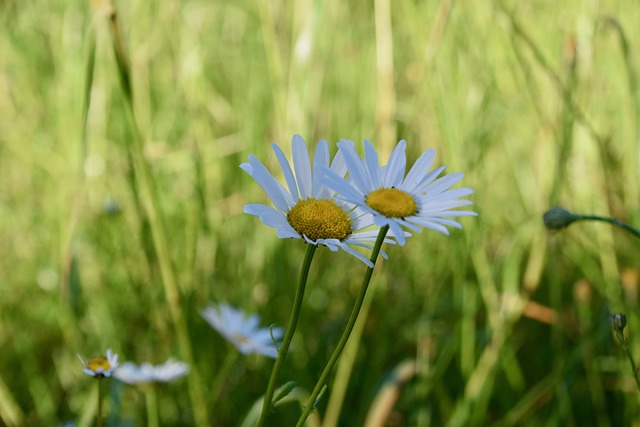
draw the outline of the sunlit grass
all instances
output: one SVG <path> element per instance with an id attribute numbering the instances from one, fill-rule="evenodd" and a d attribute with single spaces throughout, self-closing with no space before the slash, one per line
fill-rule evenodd
<path id="1" fill-rule="evenodd" d="M 227 359 L 233 349 L 204 322 L 198 312 L 211 302 L 224 300 L 281 327 L 286 324 L 305 246 L 282 239 L 241 210 L 245 203 L 267 203 L 264 195 L 238 167 L 252 152 L 269 167 L 277 165 L 268 143 L 275 141 L 285 148 L 295 132 L 310 142 L 371 139 L 383 153 L 406 138 L 410 162 L 429 147 L 438 150 L 437 163 L 464 172 L 479 218 L 461 220 L 465 228 L 447 237 L 425 231 L 409 240 L 406 248 L 388 247 L 390 261 L 380 261 L 373 278 L 370 308 L 345 394 L 338 425 L 362 425 L 387 375 L 406 360 L 416 360 L 416 375 L 400 390 L 390 425 L 632 424 L 638 416 L 638 394 L 623 352 L 611 337 L 609 312 L 626 312 L 631 353 L 639 356 L 637 241 L 605 224 L 581 223 L 559 233 L 545 231 L 540 216 L 556 203 L 573 211 L 611 216 L 635 225 L 640 224 L 638 158 L 640 127 L 637 82 L 640 7 L 631 3 L 537 2 L 390 2 L 391 16 L 384 15 L 384 3 L 314 2 L 121 2 L 116 4 L 132 78 L 133 109 L 169 249 L 168 261 L 158 258 L 147 208 L 127 150 L 134 138 L 114 58 L 108 18 L 97 5 L 56 1 L 0 1 L 0 330 L 0 422 L 9 425 L 57 425 L 70 419 L 87 426 L 95 420 L 95 385 L 85 378 L 75 353 L 91 356 L 112 347 L 122 360 L 161 362 L 182 354 L 167 302 L 161 266 L 172 268 L 194 361 L 191 373 L 201 382 L 208 416 L 213 425 L 237 425 L 265 390 L 272 361 L 255 356 Z M 339 338 L 365 269 L 346 254 L 319 249 L 312 267 L 300 323 L 281 377 L 309 393 Z M 194 417 L 187 379 L 157 390 L 160 425 L 191 425 Z M 144 395 L 112 380 L 105 413 L 140 426 L 146 423 Z M 85 133 L 83 119 L 92 37 L 95 41 L 95 61 Z M 288 403 L 273 418 L 281 425 L 294 424 L 300 410 Z M 323 419 L 332 389 L 331 385 L 317 412 Z M 225 364 L 231 366 L 221 381 L 217 375 Z M 214 384 L 222 384 L 222 393 L 213 393 Z M 392 51 L 381 40 L 392 40 Z"/>

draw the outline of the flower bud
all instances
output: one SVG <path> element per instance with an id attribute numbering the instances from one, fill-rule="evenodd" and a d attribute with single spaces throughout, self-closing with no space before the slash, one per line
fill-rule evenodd
<path id="1" fill-rule="evenodd" d="M 555 207 L 545 212 L 543 216 L 543 221 L 547 229 L 556 230 L 564 228 L 568 226 L 573 222 L 580 218 L 579 216 L 572 213 L 560 207 Z"/>
<path id="2" fill-rule="evenodd" d="M 626 315 L 621 313 L 613 313 L 610 317 L 611 324 L 614 331 L 618 334 L 622 334 L 627 323 Z"/>

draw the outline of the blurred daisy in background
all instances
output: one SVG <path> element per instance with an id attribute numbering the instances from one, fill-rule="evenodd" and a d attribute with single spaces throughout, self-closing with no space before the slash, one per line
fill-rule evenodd
<path id="1" fill-rule="evenodd" d="M 252 176 L 270 198 L 275 208 L 262 204 L 249 204 L 245 206 L 244 212 L 252 215 L 259 216 L 263 223 L 276 229 L 278 237 L 300 239 L 310 244 L 327 246 L 331 251 L 344 250 L 362 261 L 369 266 L 374 266 L 366 257 L 350 246 L 373 248 L 369 243 L 376 241 L 378 230 L 374 228 L 373 216 L 366 211 L 357 208 L 343 200 L 335 200 L 335 191 L 322 184 L 322 169 L 330 170 L 335 176 L 342 178 L 346 173 L 346 165 L 340 151 L 330 163 L 328 143 L 324 140 L 318 143 L 315 153 L 312 168 L 307 144 L 300 135 L 293 135 L 292 143 L 293 170 L 282 150 L 274 142 L 272 146 L 287 184 L 288 190 L 279 182 L 254 155 L 249 155 L 249 163 L 243 163 L 240 167 Z M 386 243 L 396 243 L 390 239 L 385 239 Z M 394 233 L 389 233 L 389 237 L 394 237 Z"/>
<path id="2" fill-rule="evenodd" d="M 189 372 L 189 365 L 183 362 L 180 362 L 173 359 L 168 359 L 164 364 L 158 365 L 153 365 L 149 363 L 143 363 L 139 365 L 132 362 L 125 362 L 114 372 L 114 377 L 123 382 L 133 385 L 133 384 L 148 383 L 171 382 L 183 377 Z"/>
<path id="3" fill-rule="evenodd" d="M 232 307 L 228 304 L 224 302 L 217 305 L 211 305 L 201 311 L 202 317 L 216 330 L 239 350 L 243 354 L 258 353 L 273 358 L 277 357 L 278 351 L 273 340 L 278 340 L 282 338 L 284 334 L 284 329 L 279 327 L 265 328 L 259 328 L 260 319 L 258 315 L 247 316 L 241 311 Z"/>
<path id="4" fill-rule="evenodd" d="M 79 354 L 77 355 L 83 365 L 83 372 L 88 375 L 100 379 L 106 377 L 111 377 L 114 371 L 118 366 L 118 355 L 113 353 L 111 349 L 107 349 L 106 356 L 98 356 L 89 358 L 86 362 Z"/>
<path id="5" fill-rule="evenodd" d="M 460 199 L 473 193 L 471 188 L 449 189 L 464 177 L 462 173 L 455 173 L 438 178 L 445 168 L 444 166 L 429 172 L 435 158 L 435 150 L 429 150 L 421 155 L 406 175 L 406 141 L 400 141 L 393 151 L 386 166 L 379 166 L 377 153 L 369 141 L 365 141 L 365 156 L 362 160 L 355 150 L 353 142 L 344 140 L 338 143 L 339 151 L 343 155 L 349 174 L 348 180 L 329 168 L 321 167 L 325 177 L 320 181 L 338 193 L 337 199 L 359 207 L 373 216 L 373 222 L 380 227 L 387 225 L 400 246 L 406 243 L 404 228 L 418 232 L 423 228 L 429 228 L 447 235 L 449 234 L 447 226 L 462 228 L 461 224 L 445 217 L 476 216 L 476 212 L 453 209 L 473 204 L 468 200 Z"/>

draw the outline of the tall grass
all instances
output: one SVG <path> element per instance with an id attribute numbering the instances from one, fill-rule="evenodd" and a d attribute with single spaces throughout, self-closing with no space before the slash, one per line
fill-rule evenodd
<path id="1" fill-rule="evenodd" d="M 378 262 L 357 349 L 335 388 L 333 377 L 316 413 L 330 425 L 362 425 L 390 389 L 397 399 L 386 425 L 637 425 L 638 393 L 624 354 L 611 336 L 609 312 L 625 312 L 631 353 L 640 358 L 637 241 L 603 224 L 579 223 L 560 233 L 548 233 L 540 222 L 543 211 L 557 203 L 578 212 L 612 216 L 637 226 L 640 222 L 638 60 L 640 6 L 627 2 L 464 2 L 211 1 L 119 2 L 115 4 L 130 75 L 131 98 L 122 89 L 109 21 L 102 2 L 0 0 L 0 418 L 5 425 L 58 425 L 70 420 L 89 426 L 96 411 L 95 391 L 75 356 L 101 353 L 109 346 L 125 360 L 161 362 L 172 356 L 193 360 L 189 379 L 157 389 L 160 425 L 195 425 L 207 417 L 212 425 L 237 425 L 264 391 L 272 364 L 262 357 L 228 357 L 236 352 L 199 317 L 198 311 L 211 301 L 225 300 L 274 324 L 286 325 L 304 245 L 277 239 L 274 232 L 241 212 L 245 203 L 267 200 L 238 166 L 251 152 L 274 167 L 269 142 L 287 146 L 292 134 L 299 133 L 308 141 L 370 138 L 382 152 L 389 152 L 398 138 L 407 139 L 411 160 L 430 147 L 438 150 L 438 162 L 464 174 L 480 217 L 463 221 L 464 229 L 446 237 L 423 231 L 402 248 L 389 247 L 390 260 Z M 316 255 L 297 332 L 281 378 L 296 381 L 302 394 L 309 393 L 341 334 L 361 280 L 350 256 L 320 250 Z M 107 407 L 112 422 L 146 423 L 144 395 L 113 380 Z M 276 411 L 273 423 L 293 425 L 300 410 L 290 403 Z M 385 380 L 390 375 L 405 375 L 401 387 Z"/>

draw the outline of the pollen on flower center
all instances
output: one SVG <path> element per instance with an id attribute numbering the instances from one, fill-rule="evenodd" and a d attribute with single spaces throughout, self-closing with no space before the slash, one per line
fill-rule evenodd
<path id="1" fill-rule="evenodd" d="M 351 232 L 351 221 L 347 213 L 332 200 L 318 200 L 311 198 L 299 201 L 290 211 L 287 216 L 289 224 L 300 234 L 313 241 L 320 239 L 336 239 L 341 240 L 347 237 Z"/>
<path id="2" fill-rule="evenodd" d="M 108 371 L 111 367 L 107 358 L 101 356 L 99 357 L 94 357 L 90 359 L 87 364 L 87 368 L 94 372 Z"/>
<path id="3" fill-rule="evenodd" d="M 389 218 L 402 218 L 417 214 L 417 205 L 413 196 L 401 190 L 394 188 L 382 188 L 373 191 L 366 196 L 365 201 L 368 206 L 380 213 Z"/>
<path id="4" fill-rule="evenodd" d="M 244 344 L 249 343 L 250 340 L 249 339 L 246 335 L 242 334 L 232 334 L 231 337 L 231 341 L 232 341 L 237 344 Z"/>

